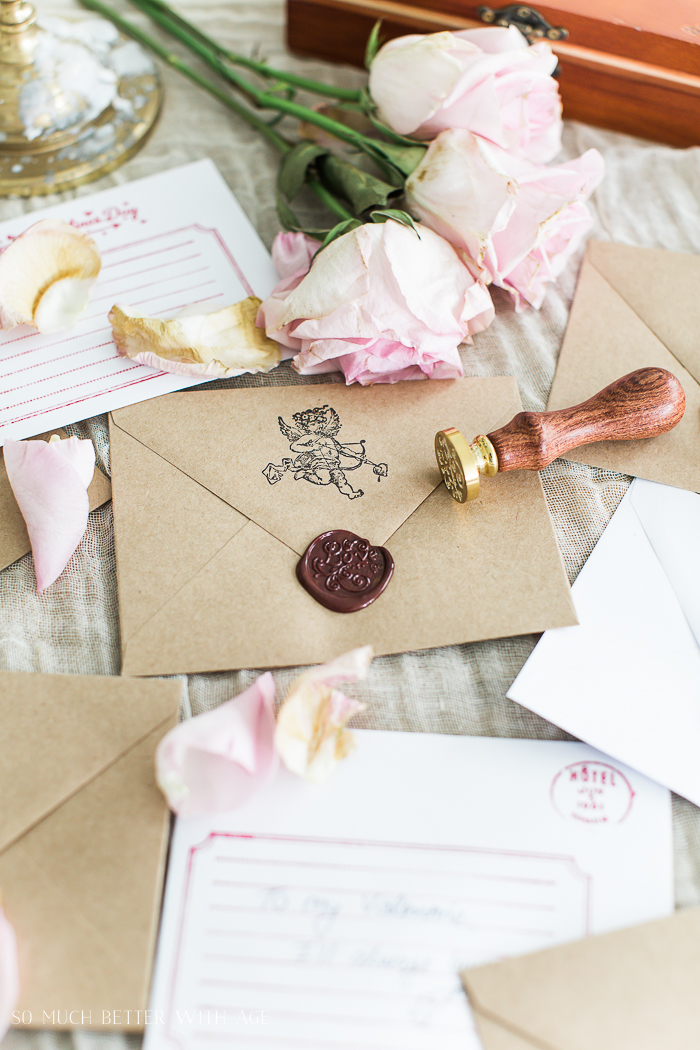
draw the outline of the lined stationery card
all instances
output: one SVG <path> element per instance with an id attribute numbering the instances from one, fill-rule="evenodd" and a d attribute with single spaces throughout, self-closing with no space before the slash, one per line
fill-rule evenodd
<path id="1" fill-rule="evenodd" d="M 240 1050 L 476 1050 L 480 1045 L 458 975 L 462 968 L 669 914 L 673 907 L 671 816 L 669 791 L 580 743 L 358 731 L 358 749 L 319 788 L 281 771 L 275 781 L 237 811 L 215 817 L 178 819 L 172 844 L 161 931 L 144 1050 L 235 1045 Z"/>
<path id="2" fill-rule="evenodd" d="M 265 298 L 278 280 L 270 256 L 213 163 L 205 160 L 36 212 L 0 224 L 0 249 L 41 218 L 60 218 L 94 238 L 102 256 L 102 268 L 85 312 L 74 328 L 49 337 L 26 325 L 0 332 L 0 441 L 24 438 L 104 412 L 193 385 L 198 381 L 158 371 L 118 356 L 107 315 L 115 301 L 155 317 L 169 317 L 190 304 L 224 308 L 252 294 Z"/>

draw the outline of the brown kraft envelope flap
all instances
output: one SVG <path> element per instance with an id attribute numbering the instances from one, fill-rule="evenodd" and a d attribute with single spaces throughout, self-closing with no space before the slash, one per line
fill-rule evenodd
<path id="1" fill-rule="evenodd" d="M 111 453 L 123 674 L 150 675 L 324 662 L 355 647 L 371 643 L 382 654 L 532 632 L 576 622 L 567 582 L 538 475 L 517 471 L 485 480 L 479 500 L 460 506 L 447 494 L 434 458 L 434 435 L 439 429 L 456 424 L 470 438 L 503 425 L 522 407 L 513 377 L 368 386 L 333 384 L 185 392 L 113 412 L 110 422 Z M 323 609 L 299 584 L 294 569 L 309 542 L 330 529 L 346 529 L 390 550 L 397 567 L 388 588 L 374 604 L 349 615 Z M 293 416 L 316 409 L 314 425 Z"/>
<path id="2" fill-rule="evenodd" d="M 5 911 L 17 934 L 20 963 L 19 1027 L 143 1029 L 158 918 L 169 821 L 168 810 L 153 778 L 156 743 L 177 720 L 181 682 L 99 677 L 0 672 L 0 698 L 3 744 L 0 768 L 0 887 Z M 129 1019 L 124 1011 L 115 1026 L 113 1010 L 132 1011 Z"/>
<path id="3" fill-rule="evenodd" d="M 692 908 L 658 920 L 462 972 L 462 978 L 485 1050 L 615 1050 L 697 1050 L 700 1039 L 700 908 Z"/>
<path id="4" fill-rule="evenodd" d="M 5 568 L 30 551 L 31 547 L 24 520 L 17 504 L 8 479 L 1 451 L 0 452 L 0 569 Z M 96 465 L 93 479 L 88 490 L 90 512 L 111 499 L 111 486 L 109 480 Z M 30 440 L 47 440 L 53 434 L 59 434 L 63 440 L 69 436 L 65 431 L 59 428 Z"/>
<path id="5" fill-rule="evenodd" d="M 579 404 L 617 378 L 640 367 L 655 366 L 667 369 L 679 379 L 686 394 L 686 411 L 680 423 L 667 434 L 642 441 L 602 442 L 588 445 L 564 455 L 569 460 L 632 475 L 693 491 L 700 491 L 700 285 L 700 256 L 591 240 L 583 262 L 547 409 L 552 410 Z"/>

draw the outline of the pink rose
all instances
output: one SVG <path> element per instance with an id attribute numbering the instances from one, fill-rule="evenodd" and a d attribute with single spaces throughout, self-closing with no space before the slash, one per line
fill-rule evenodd
<path id="1" fill-rule="evenodd" d="M 431 144 L 423 160 L 406 182 L 406 202 L 411 212 L 455 246 L 478 276 L 510 291 L 519 309 L 523 300 L 538 308 L 543 300 L 547 283 L 557 278 L 593 221 L 584 203 L 604 176 L 604 161 L 594 148 L 576 159 L 549 168 L 512 155 L 461 129 L 442 132 Z"/>
<path id="2" fill-rule="evenodd" d="M 445 32 L 428 35 L 410 35 L 391 40 L 377 53 L 370 67 L 369 88 L 382 120 L 399 133 L 426 140 L 449 128 L 468 130 L 515 154 L 524 156 L 536 163 L 546 163 L 558 153 L 561 145 L 561 103 L 556 82 L 551 75 L 558 62 L 546 41 L 528 47 L 526 39 L 514 26 L 507 28 L 492 27 L 455 33 Z"/>
<path id="3" fill-rule="evenodd" d="M 303 374 L 342 370 L 347 383 L 395 382 L 403 379 L 452 378 L 463 376 L 458 345 L 491 324 L 494 314 L 490 296 L 484 284 L 474 279 L 453 248 L 442 238 L 423 226 L 417 233 L 396 221 L 380 224 L 368 223 L 343 235 L 314 257 L 310 271 L 297 283 L 295 277 L 287 277 L 261 306 L 257 320 L 269 336 L 297 353 L 292 364 Z"/>

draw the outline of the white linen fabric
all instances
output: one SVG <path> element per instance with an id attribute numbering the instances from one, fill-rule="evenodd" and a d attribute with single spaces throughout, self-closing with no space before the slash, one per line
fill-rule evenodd
<path id="1" fill-rule="evenodd" d="M 505 693 L 538 640 L 535 635 L 384 657 L 375 661 L 368 680 L 353 687 L 352 694 L 367 704 L 367 711 L 353 721 L 361 727 L 458 734 L 567 739 L 567 734 L 509 700 Z M 30 555 L 23 558 L 0 575 L 0 668 L 9 670 L 96 674 L 119 674 L 119 631 L 111 504 L 91 513 L 86 535 L 62 576 L 46 593 L 37 597 Z M 149 142 L 132 160 L 105 179 L 65 195 L 27 201 L 0 201 L 0 220 L 205 157 L 213 159 L 268 247 L 279 227 L 274 204 L 278 157 L 273 148 L 214 99 L 168 68 L 163 72 L 167 94 L 163 114 Z M 700 149 L 678 150 L 585 126 L 566 124 L 563 156 L 572 157 L 595 145 L 608 164 L 606 178 L 592 200 L 597 237 L 645 247 L 700 253 Z M 555 286 L 551 286 L 541 310 L 516 315 L 509 296 L 495 289 L 496 321 L 461 351 L 465 372 L 477 376 L 514 374 L 526 409 L 543 410 L 552 382 L 581 259 L 580 251 Z M 628 477 L 559 460 L 541 473 L 546 495 L 570 579 L 575 578 L 631 482 Z M 267 57 L 270 63 L 339 85 L 358 86 L 365 81 L 360 71 L 290 56 L 284 47 L 284 8 L 280 0 L 189 0 L 186 14 L 210 34 L 237 51 Z M 674 797 L 676 906 L 700 904 L 700 809 Z M 10 1030 L 3 1045 L 8 1050 L 123 1050 L 140 1046 L 140 1037 L 80 1030 L 75 1034 Z M 204 712 L 243 690 L 260 672 L 254 669 L 189 677 L 189 713 Z M 100 466 L 109 471 L 109 451 L 105 416 L 67 428 L 73 434 L 94 439 Z M 285 364 L 266 376 L 220 381 L 238 387 L 305 382 Z M 86 14 L 67 0 L 39 0 L 39 13 L 84 18 Z M 274 673 L 280 697 L 298 671 L 286 669 Z M 114 4 L 146 29 L 147 19 L 117 0 Z M 313 200 L 306 202 L 306 219 L 322 219 Z"/>

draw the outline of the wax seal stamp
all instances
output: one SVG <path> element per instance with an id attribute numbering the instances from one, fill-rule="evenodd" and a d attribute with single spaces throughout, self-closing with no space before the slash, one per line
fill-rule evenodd
<path id="1" fill-rule="evenodd" d="M 358 611 L 373 603 L 385 590 L 393 574 L 394 568 L 393 558 L 386 548 L 372 546 L 368 541 L 346 530 L 332 530 L 315 537 L 296 566 L 297 579 L 313 598 L 331 611 L 345 613 Z"/>
<path id="2" fill-rule="evenodd" d="M 564 768 L 554 779 L 550 792 L 553 805 L 562 816 L 587 823 L 618 823 L 626 818 L 631 808 L 634 792 L 626 777 L 612 765 L 596 761 L 579 761 Z"/>
<path id="3" fill-rule="evenodd" d="M 606 441 L 647 439 L 666 433 L 678 424 L 685 410 L 685 396 L 682 385 L 672 373 L 657 367 L 646 367 L 627 374 L 577 406 L 546 412 L 519 412 L 509 423 L 486 435 L 478 435 L 470 445 L 458 429 L 449 427 L 436 433 L 435 454 L 448 492 L 459 504 L 471 501 L 479 495 L 480 477 L 516 470 L 540 470 L 558 457 L 585 444 Z"/>

